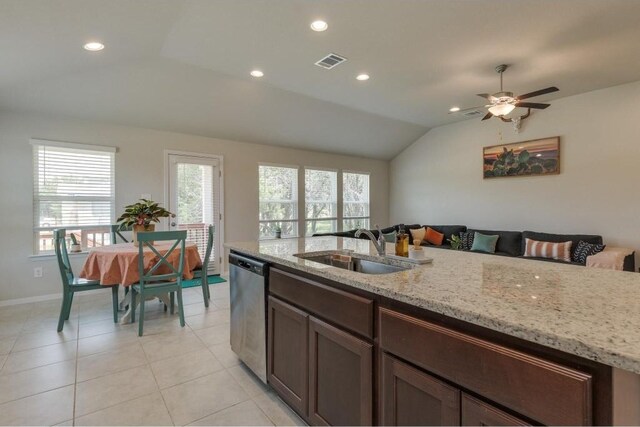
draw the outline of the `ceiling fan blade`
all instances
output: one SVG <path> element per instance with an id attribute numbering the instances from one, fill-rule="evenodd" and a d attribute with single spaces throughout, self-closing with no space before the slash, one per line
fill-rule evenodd
<path id="1" fill-rule="evenodd" d="M 528 93 L 517 97 L 518 100 L 521 100 L 546 94 L 558 91 L 560 90 L 556 87 L 549 87 L 547 88 Z"/>
<path id="2" fill-rule="evenodd" d="M 540 103 L 521 102 L 517 102 L 515 105 L 518 107 L 526 108 L 541 109 L 545 109 L 550 106 L 550 104 Z"/>
<path id="3" fill-rule="evenodd" d="M 491 95 L 486 93 L 482 93 L 484 94 L 477 94 L 477 96 L 483 97 L 491 102 L 496 98 Z"/>
<path id="4" fill-rule="evenodd" d="M 489 119 L 494 116 L 493 115 L 491 112 L 489 112 L 480 120 L 483 121 Z"/>

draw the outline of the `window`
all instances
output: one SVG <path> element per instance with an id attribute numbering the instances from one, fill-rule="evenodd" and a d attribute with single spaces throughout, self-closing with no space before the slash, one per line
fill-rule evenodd
<path id="1" fill-rule="evenodd" d="M 298 235 L 298 171 L 297 167 L 259 165 L 259 239 L 274 237 L 277 227 L 281 227 L 282 237 L 294 237 Z"/>
<path id="2" fill-rule="evenodd" d="M 310 236 L 316 233 L 325 233 L 337 231 L 337 171 L 331 171 L 323 170 L 305 169 L 305 235 Z"/>
<path id="3" fill-rule="evenodd" d="M 34 219 L 34 253 L 39 254 L 53 251 L 53 228 L 66 228 L 68 237 L 73 232 L 84 249 L 109 244 L 109 226 L 112 222 L 114 209 L 114 158 L 115 148 L 36 140 L 32 140 L 34 165 L 34 190 L 33 197 Z"/>
<path id="4" fill-rule="evenodd" d="M 359 228 L 370 229 L 369 218 L 370 214 L 369 183 L 369 174 L 350 172 L 343 172 L 343 230 L 351 230 Z"/>

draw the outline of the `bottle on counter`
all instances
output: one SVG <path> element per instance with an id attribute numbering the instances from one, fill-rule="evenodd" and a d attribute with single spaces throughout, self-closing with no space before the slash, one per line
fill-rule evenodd
<path id="1" fill-rule="evenodd" d="M 395 255 L 398 256 L 408 257 L 409 247 L 409 238 L 408 234 L 404 232 L 404 227 L 400 227 L 398 234 L 396 236 L 395 251 Z"/>

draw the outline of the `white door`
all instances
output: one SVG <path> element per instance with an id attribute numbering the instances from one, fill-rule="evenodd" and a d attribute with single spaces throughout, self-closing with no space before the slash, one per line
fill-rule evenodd
<path id="1" fill-rule="evenodd" d="M 221 265 L 221 222 L 222 218 L 220 206 L 221 197 L 220 190 L 221 171 L 219 159 L 205 156 L 175 154 L 169 153 L 167 156 L 169 173 L 167 186 L 169 199 L 169 210 L 177 215 L 170 222 L 170 230 L 187 230 L 187 240 L 197 244 L 201 258 L 204 261 L 208 236 L 208 225 L 214 225 L 214 235 L 212 251 L 209 264 L 208 274 L 219 274 Z"/>

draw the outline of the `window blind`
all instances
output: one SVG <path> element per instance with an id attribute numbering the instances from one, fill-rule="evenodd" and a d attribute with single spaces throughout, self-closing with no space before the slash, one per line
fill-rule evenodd
<path id="1" fill-rule="evenodd" d="M 56 228 L 64 228 L 75 231 L 86 231 L 104 229 L 108 231 L 108 227 L 112 222 L 114 211 L 114 156 L 115 150 L 108 147 L 98 147 L 91 149 L 87 145 L 39 141 L 33 142 L 34 178 L 33 204 L 34 214 L 35 253 L 52 250 L 49 240 L 51 231 Z M 107 243 L 103 235 L 98 239 L 90 240 L 85 232 L 81 237 L 84 247 Z"/>

